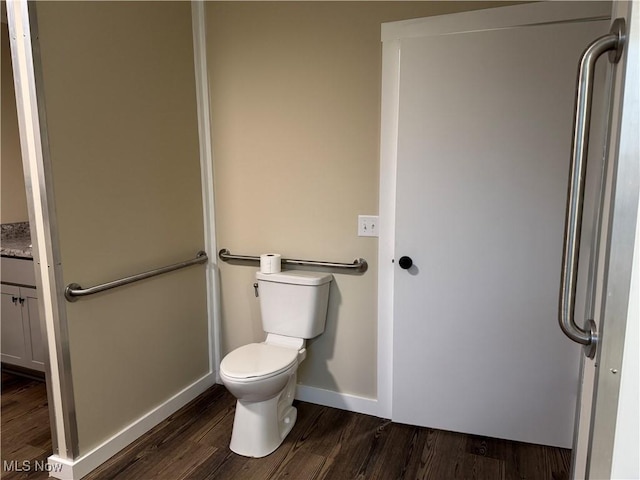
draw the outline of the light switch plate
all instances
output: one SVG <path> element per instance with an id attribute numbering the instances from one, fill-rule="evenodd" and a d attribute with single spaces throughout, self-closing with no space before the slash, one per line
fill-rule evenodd
<path id="1" fill-rule="evenodd" d="M 380 235 L 378 234 L 379 228 L 378 223 L 379 217 L 371 215 L 358 215 L 358 236 L 371 237 L 377 237 Z"/>

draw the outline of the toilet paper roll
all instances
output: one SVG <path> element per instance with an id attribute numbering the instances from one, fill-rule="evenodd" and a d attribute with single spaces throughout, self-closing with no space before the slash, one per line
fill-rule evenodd
<path id="1" fill-rule="evenodd" d="M 260 255 L 260 271 L 266 274 L 279 273 L 281 270 L 281 255 L 274 253 L 268 253 Z"/>

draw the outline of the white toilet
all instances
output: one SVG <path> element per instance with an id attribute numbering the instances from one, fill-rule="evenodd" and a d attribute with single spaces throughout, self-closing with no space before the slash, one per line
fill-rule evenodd
<path id="1" fill-rule="evenodd" d="M 319 336 L 325 329 L 330 283 L 334 277 L 330 274 L 298 271 L 285 271 L 275 274 L 256 273 L 263 326 L 268 335 L 264 343 L 253 343 L 240 347 L 226 355 L 220 364 L 220 375 L 223 383 L 237 399 L 230 449 L 240 455 L 251 457 L 264 457 L 277 449 L 295 424 L 297 411 L 292 405 L 295 392 L 297 367 L 306 358 L 305 340 Z"/>

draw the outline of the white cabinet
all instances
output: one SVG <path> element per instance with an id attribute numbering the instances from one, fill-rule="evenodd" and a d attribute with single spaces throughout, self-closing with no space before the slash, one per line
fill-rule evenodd
<path id="1" fill-rule="evenodd" d="M 44 371 L 44 356 L 43 337 L 41 332 L 36 289 L 30 286 L 24 285 L 20 282 L 33 277 L 33 262 L 28 260 L 2 258 L 1 311 L 1 360 L 5 363 L 40 371 Z"/>

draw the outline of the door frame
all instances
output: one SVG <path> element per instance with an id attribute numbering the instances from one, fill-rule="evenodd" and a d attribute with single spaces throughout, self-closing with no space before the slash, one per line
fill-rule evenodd
<path id="1" fill-rule="evenodd" d="M 79 457 L 77 424 L 76 420 L 63 280 L 57 228 L 43 95 L 39 43 L 36 14 L 30 10 L 31 4 L 26 0 L 7 1 L 7 19 L 9 28 L 21 148 L 33 247 L 34 261 L 45 352 L 45 371 L 52 439 L 53 454 L 49 459 L 48 470 L 53 478 L 81 478 L 201 393 L 219 380 L 220 349 L 219 344 L 220 321 L 219 276 L 216 244 L 212 146 L 206 47 L 205 9 L 203 0 L 191 1 L 192 28 L 200 159 L 204 234 L 203 243 L 209 257 L 206 267 L 206 273 L 209 370 L 201 379 L 186 387 L 94 449 Z"/>
<path id="2" fill-rule="evenodd" d="M 39 306 L 45 353 L 45 371 L 53 452 L 63 460 L 71 460 L 78 455 L 78 437 L 69 349 L 69 339 L 64 301 L 60 251 L 59 247 L 51 173 L 46 121 L 46 116 L 43 111 L 42 90 L 38 91 L 37 85 L 41 83 L 41 72 L 37 45 L 38 31 L 35 15 L 29 11 L 27 2 L 6 2 L 20 139 L 35 270 L 36 285 L 39 296 Z"/>
<path id="3" fill-rule="evenodd" d="M 640 225 L 639 206 L 640 196 L 640 142 L 637 134 L 640 117 L 640 37 L 638 29 L 640 25 L 640 10 L 635 2 L 617 2 L 613 4 L 613 18 L 625 17 L 627 38 L 619 72 L 614 82 L 611 122 L 612 135 L 609 141 L 607 162 L 612 166 L 613 182 L 605 262 L 605 276 L 602 296 L 603 312 L 601 317 L 595 382 L 593 392 L 588 448 L 586 454 L 586 478 L 637 478 L 640 472 L 636 454 L 640 448 L 638 410 L 638 307 L 640 296 L 638 286 L 640 246 L 638 237 Z"/>

